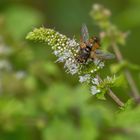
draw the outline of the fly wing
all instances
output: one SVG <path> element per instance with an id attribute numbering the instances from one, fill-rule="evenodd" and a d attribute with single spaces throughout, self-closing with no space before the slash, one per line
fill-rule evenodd
<path id="1" fill-rule="evenodd" d="M 87 28 L 86 24 L 83 24 L 81 29 L 82 39 L 84 43 L 88 43 L 89 37 L 88 29 Z"/>
<path id="2" fill-rule="evenodd" d="M 114 59 L 115 57 L 115 55 L 111 53 L 104 52 L 98 49 L 96 50 L 95 51 L 95 56 L 100 59 L 106 60 L 110 59 Z"/>

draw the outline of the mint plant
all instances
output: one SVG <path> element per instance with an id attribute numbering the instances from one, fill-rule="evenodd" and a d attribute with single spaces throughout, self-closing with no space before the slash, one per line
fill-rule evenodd
<path id="1" fill-rule="evenodd" d="M 121 69 L 123 71 L 120 71 L 124 74 L 131 89 L 131 95 L 135 101 L 135 102 L 139 104 L 140 102 L 140 94 L 137 87 L 129 70 L 129 69 L 138 70 L 140 69 L 139 66 L 134 65 L 136 64 L 132 64 L 128 61 L 124 59 L 118 46 L 120 45 L 123 46 L 126 44 L 126 39 L 129 33 L 130 32 L 123 32 L 118 29 L 114 24 L 112 24 L 110 20 L 111 14 L 110 10 L 101 5 L 97 4 L 94 4 L 90 12 L 90 15 L 96 25 L 101 29 L 100 36 L 102 39 L 102 41 L 103 47 L 107 49 L 111 48 L 114 52 L 118 61 L 118 63 L 113 65 L 112 68 L 112 72 L 118 73 Z"/>
<path id="2" fill-rule="evenodd" d="M 85 83 L 89 86 L 91 94 L 96 96 L 99 99 L 105 99 L 105 95 L 107 92 L 109 96 L 120 106 L 124 106 L 124 104 L 116 95 L 111 89 L 111 87 L 115 86 L 115 85 L 119 79 L 114 74 L 110 76 L 106 74 L 106 77 L 102 78 L 100 76 L 100 72 L 104 70 L 105 65 L 105 61 L 101 59 L 95 59 L 90 60 L 90 59 L 85 63 L 79 63 L 77 60 L 77 56 L 79 55 L 80 47 L 80 43 L 74 38 L 70 38 L 65 35 L 62 34 L 53 29 L 43 27 L 37 28 L 36 28 L 32 31 L 26 36 L 26 39 L 33 41 L 37 41 L 45 43 L 52 47 L 53 53 L 57 58 L 56 62 L 63 62 L 67 73 L 74 75 L 78 75 L 79 77 L 79 82 L 84 83 Z M 102 44 L 103 48 L 108 49 L 111 45 L 116 56 L 118 60 L 120 64 L 123 60 L 121 54 L 117 46 L 115 45 L 119 44 L 124 45 L 127 34 L 120 31 L 116 26 L 112 24 L 109 20 L 111 14 L 109 10 L 100 5 L 96 4 L 94 4 L 92 9 L 90 13 L 90 14 L 92 18 L 95 22 L 101 29 L 100 35 L 102 42 Z M 128 70 L 126 69 L 125 68 L 124 72 L 129 83 L 130 85 L 133 82 L 135 89 L 132 88 L 134 99 L 138 101 L 139 97 L 138 91 L 137 91 L 133 80 Z"/>
<path id="3" fill-rule="evenodd" d="M 43 42 L 48 43 L 52 48 L 54 55 L 55 55 L 59 58 L 55 61 L 58 62 L 62 62 L 64 63 L 64 67 L 68 73 L 73 74 L 71 75 L 77 74 L 79 77 L 79 81 L 82 83 L 86 83 L 89 85 L 91 92 L 91 94 L 96 95 L 97 98 L 101 99 L 105 99 L 104 95 L 108 90 L 110 93 L 109 95 L 121 106 L 123 106 L 123 104 L 117 97 L 109 88 L 111 88 L 115 82 L 116 81 L 116 77 L 112 76 L 108 76 L 102 80 L 100 79 L 99 75 L 98 75 L 105 65 L 103 61 L 98 59 L 92 60 L 89 61 L 85 63 L 81 63 L 77 62 L 76 58 L 80 49 L 80 45 L 76 40 L 75 38 L 71 39 L 60 33 L 52 29 L 42 27 L 37 29 L 35 29 L 27 35 L 26 39 L 31 40 Z"/>

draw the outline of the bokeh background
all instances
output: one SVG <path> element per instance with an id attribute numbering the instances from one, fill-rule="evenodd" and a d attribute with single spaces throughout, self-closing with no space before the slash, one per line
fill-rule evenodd
<path id="1" fill-rule="evenodd" d="M 115 115 L 119 110 L 116 104 L 110 99 L 106 101 L 100 101 L 91 95 L 88 86 L 79 84 L 77 77 L 67 74 L 63 68 L 63 65 L 54 63 L 56 58 L 52 53 L 50 47 L 45 44 L 35 43 L 26 41 L 25 38 L 28 32 L 32 30 L 33 28 L 42 26 L 56 29 L 57 31 L 70 37 L 75 37 L 80 40 L 80 30 L 82 23 L 86 23 L 89 28 L 90 34 L 98 34 L 99 30 L 89 15 L 92 5 L 96 3 L 102 4 L 111 10 L 112 14 L 111 21 L 118 26 L 118 28 L 124 31 L 130 31 L 126 46 L 120 46 L 120 49 L 124 57 L 131 62 L 140 65 L 140 48 L 139 44 L 140 32 L 140 0 L 68 0 L 0 0 L 0 140 L 79 140 L 109 140 L 138 140 L 140 137 L 140 118 L 139 120 L 140 110 L 139 108 L 129 112 L 117 116 Z M 140 89 L 140 71 L 131 71 L 139 89 Z M 124 91 L 119 88 L 115 89 L 120 97 L 121 96 L 126 102 L 128 97 Z M 135 126 L 133 130 L 129 129 L 132 125 Z M 127 89 L 128 84 L 123 85 Z"/>

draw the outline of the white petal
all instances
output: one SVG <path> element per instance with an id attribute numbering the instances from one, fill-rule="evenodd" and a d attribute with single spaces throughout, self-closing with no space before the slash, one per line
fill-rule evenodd
<path id="1" fill-rule="evenodd" d="M 91 75 L 87 74 L 83 76 L 79 76 L 80 79 L 78 80 L 82 83 L 86 81 L 89 80 L 90 80 L 90 76 Z"/>
<path id="2" fill-rule="evenodd" d="M 96 86 L 92 86 L 91 89 L 91 94 L 94 95 L 100 92 L 99 88 L 98 90 Z"/>
<path id="3" fill-rule="evenodd" d="M 92 81 L 93 84 L 98 85 L 99 85 L 99 80 L 97 78 L 93 78 Z"/>

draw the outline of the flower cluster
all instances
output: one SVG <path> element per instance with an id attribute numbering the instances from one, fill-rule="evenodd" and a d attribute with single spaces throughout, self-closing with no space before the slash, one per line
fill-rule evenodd
<path id="1" fill-rule="evenodd" d="M 124 45 L 125 43 L 126 38 L 129 32 L 123 33 L 125 32 L 120 31 L 115 25 L 110 22 L 111 13 L 110 10 L 99 4 L 94 4 L 90 12 L 90 15 L 91 17 L 102 30 L 101 34 L 100 32 L 100 38 L 101 36 L 102 40 L 109 40 L 109 42 L 115 41 L 119 44 Z M 107 45 L 110 46 L 110 44 Z"/>
<path id="2" fill-rule="evenodd" d="M 41 27 L 43 28 L 36 29 L 35 28 L 33 32 L 30 32 L 26 38 L 32 40 L 44 41 L 44 42 L 48 43 L 48 45 L 52 46 L 53 52 L 58 58 L 56 61 L 57 62 L 65 62 L 64 67 L 68 73 L 71 73 L 72 75 L 78 73 L 79 68 L 79 64 L 76 62 L 75 57 L 77 54 L 77 49 L 79 46 L 79 44 L 73 38 L 72 40 L 66 37 L 66 36 L 54 31 L 53 29 L 48 29 Z"/>
<path id="3" fill-rule="evenodd" d="M 79 78 L 79 80 L 82 84 L 84 82 L 90 84 L 91 86 L 91 92 L 93 95 L 100 92 L 100 81 L 96 78 L 97 71 L 98 71 L 104 67 L 104 62 L 100 60 L 96 59 L 94 61 L 89 59 L 86 63 L 79 63 L 76 58 L 78 55 L 80 48 L 80 44 L 76 42 L 76 40 L 75 39 L 71 39 L 55 31 L 55 30 L 42 27 L 38 29 L 35 29 L 27 35 L 26 39 L 31 40 L 39 41 L 44 42 L 51 46 L 53 51 L 53 54 L 57 56 L 59 58 L 55 61 L 58 62 L 62 62 L 64 63 L 64 67 L 68 73 L 73 74 L 71 75 L 78 74 Z"/>

